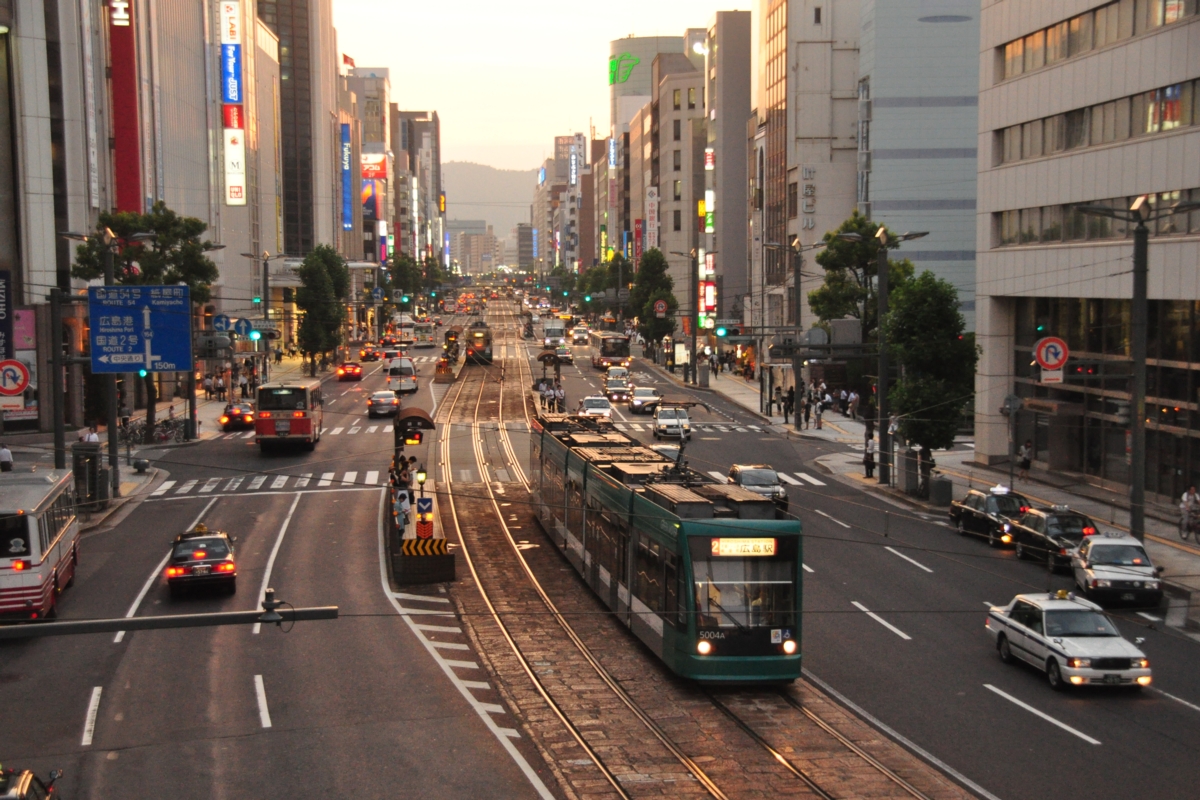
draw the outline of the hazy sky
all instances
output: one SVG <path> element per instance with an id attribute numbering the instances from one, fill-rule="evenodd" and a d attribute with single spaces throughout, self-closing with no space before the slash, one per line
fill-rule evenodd
<path id="1" fill-rule="evenodd" d="M 506 169 L 531 169 L 552 154 L 553 136 L 588 131 L 589 121 L 606 136 L 609 111 L 607 77 L 608 41 L 630 35 L 682 35 L 687 27 L 705 27 L 716 10 L 753 9 L 751 0 L 612 0 L 600 3 L 535 0 L 422 0 L 332 0 L 339 47 L 361 67 L 389 67 L 393 100 L 405 109 L 438 111 L 441 120 L 443 161 L 472 161 Z"/>

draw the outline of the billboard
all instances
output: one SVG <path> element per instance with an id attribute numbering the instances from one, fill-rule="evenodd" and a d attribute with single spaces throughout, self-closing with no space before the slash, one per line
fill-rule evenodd
<path id="1" fill-rule="evenodd" d="M 645 245 L 647 249 L 659 247 L 659 193 L 657 187 L 652 186 L 647 188 L 645 198 L 645 208 L 644 233 Z"/>
<path id="2" fill-rule="evenodd" d="M 29 375 L 28 384 L 20 396 L 5 398 L 9 401 L 3 413 L 4 421 L 33 420 L 38 419 L 38 385 L 36 337 L 36 311 L 18 309 L 14 311 L 13 337 L 4 358 L 17 360 L 24 366 Z"/>
<path id="3" fill-rule="evenodd" d="M 640 261 L 643 251 L 643 238 L 644 234 L 643 219 L 634 219 L 634 257 L 635 263 Z"/>
<path id="4" fill-rule="evenodd" d="M 353 230 L 353 225 L 352 159 L 351 125 L 343 122 L 340 126 L 341 142 L 342 217 L 343 230 Z"/>
<path id="5" fill-rule="evenodd" d="M 219 4 L 219 24 L 220 28 L 222 113 L 225 145 L 224 155 L 225 203 L 232 206 L 246 205 L 247 200 L 246 161 L 244 126 L 243 44 L 241 7 L 240 0 L 222 0 Z"/>
<path id="6" fill-rule="evenodd" d="M 386 154 L 378 153 L 364 153 L 360 155 L 361 163 L 361 177 L 364 179 L 387 179 L 387 159 Z"/>
<path id="7" fill-rule="evenodd" d="M 112 98 L 111 117 L 114 182 L 116 211 L 143 212 L 141 168 L 137 59 L 132 0 L 108 0 L 109 54 L 110 85 Z"/>
<path id="8" fill-rule="evenodd" d="M 225 197 L 226 205 L 235 206 L 246 205 L 246 156 L 244 136 L 244 131 L 237 129 L 224 129 L 224 168 L 226 192 Z"/>
<path id="9" fill-rule="evenodd" d="M 364 220 L 378 220 L 379 203 L 377 182 L 372 179 L 363 179 L 362 183 L 361 196 Z"/>

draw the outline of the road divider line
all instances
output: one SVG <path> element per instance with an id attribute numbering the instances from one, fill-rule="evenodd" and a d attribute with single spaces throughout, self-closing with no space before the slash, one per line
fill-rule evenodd
<path id="1" fill-rule="evenodd" d="M 877 614 L 871 611 L 858 601 L 852 601 L 852 604 L 867 615 L 900 637 L 905 640 L 910 640 L 913 638 L 890 623 Z"/>
<path id="2" fill-rule="evenodd" d="M 94 733 L 102 691 L 102 687 L 96 686 L 92 690 L 85 719 L 85 723 L 80 746 L 87 747 L 92 746 Z"/>
<path id="3" fill-rule="evenodd" d="M 274 564 L 291 520 L 301 498 L 302 494 L 297 494 L 282 524 L 271 551 L 266 565 L 258 595 L 258 602 L 256 610 L 261 607 L 271 577 Z M 255 623 L 252 628 L 252 634 L 259 634 L 261 629 L 261 623 Z"/>
<path id="4" fill-rule="evenodd" d="M 1158 687 L 1150 687 L 1150 690 L 1154 692 L 1162 695 L 1191 709 L 1200 713 L 1200 706 L 1157 688 Z"/>
<path id="5" fill-rule="evenodd" d="M 154 584 L 161 576 L 171 555 L 173 548 L 170 548 L 148 578 L 125 615 L 126 618 L 132 618 L 136 613 L 141 603 Z M 190 531 L 200 522 L 219 498 L 214 495 L 195 519 L 184 529 Z M 124 639 L 125 631 L 118 631 L 114 638 L 113 643 L 119 643 Z"/>
<path id="6" fill-rule="evenodd" d="M 846 529 L 850 529 L 852 526 L 833 517 L 825 512 L 818 509 L 814 509 L 815 512 L 820 515 L 825 517 Z"/>
<path id="7" fill-rule="evenodd" d="M 786 483 L 790 485 L 797 486 L 802 485 L 801 482 L 781 471 L 776 473 L 780 479 Z"/>
<path id="8" fill-rule="evenodd" d="M 397 599 L 406 600 L 413 600 L 437 603 L 446 604 L 450 603 L 449 599 L 432 596 L 422 595 L 400 592 L 392 592 L 391 596 Z"/>
<path id="9" fill-rule="evenodd" d="M 914 565 L 928 573 L 933 573 L 933 570 L 890 546 L 884 546 L 886 550 Z"/>
<path id="10" fill-rule="evenodd" d="M 826 483 L 806 473 L 800 472 L 794 473 L 805 481 L 815 486 L 826 486 Z"/>
<path id="11" fill-rule="evenodd" d="M 1023 709 L 1089 743 L 1100 746 L 1101 742 L 1009 694 L 990 684 L 984 684 L 985 688 Z"/>
<path id="12" fill-rule="evenodd" d="M 271 728 L 272 724 L 266 699 L 264 682 L 261 674 L 254 675 L 254 681 L 261 725 L 264 728 Z"/>

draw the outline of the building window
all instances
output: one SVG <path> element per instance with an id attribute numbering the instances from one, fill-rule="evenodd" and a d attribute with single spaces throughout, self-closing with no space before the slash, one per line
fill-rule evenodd
<path id="1" fill-rule="evenodd" d="M 673 128 L 673 137 L 674 141 L 681 141 L 681 119 L 675 119 L 672 124 Z"/>
<path id="2" fill-rule="evenodd" d="M 682 180 L 674 180 L 673 183 L 673 199 L 678 201 L 682 199 Z"/>
<path id="3" fill-rule="evenodd" d="M 1082 213 L 1075 205 L 1059 205 L 1003 211 L 995 214 L 996 248 L 1023 244 L 1118 240 L 1130 238 L 1133 232 L 1132 226 L 1123 221 L 1106 217 Z M 1159 219 L 1151 229 L 1151 236 L 1187 235 L 1200 233 L 1200 211 L 1185 211 Z M 1200 202 L 1200 187 L 1189 190 L 1178 190 L 1147 195 L 1151 207 L 1163 207 L 1188 202 Z M 1119 197 L 1090 202 L 1085 205 L 1105 206 L 1118 210 L 1127 210 L 1133 202 L 1133 197 Z"/>
<path id="4" fill-rule="evenodd" d="M 822 8 L 818 6 L 814 8 L 814 25 L 822 25 Z"/>
<path id="5" fill-rule="evenodd" d="M 674 150 L 673 153 L 673 167 L 674 171 L 680 171 L 682 168 L 682 152 L 679 150 Z"/>
<path id="6" fill-rule="evenodd" d="M 688 109 L 696 109 L 696 90 L 693 86 L 688 89 Z"/>
<path id="7" fill-rule="evenodd" d="M 673 90 L 673 106 L 674 110 L 681 110 L 681 97 L 682 97 L 680 88 Z"/>
<path id="8" fill-rule="evenodd" d="M 789 219 L 795 219 L 798 215 L 798 184 L 795 182 L 790 182 L 787 188 L 787 215 Z"/>
<path id="9" fill-rule="evenodd" d="M 682 230 L 682 211 L 678 209 L 673 211 L 673 230 L 677 232 Z"/>

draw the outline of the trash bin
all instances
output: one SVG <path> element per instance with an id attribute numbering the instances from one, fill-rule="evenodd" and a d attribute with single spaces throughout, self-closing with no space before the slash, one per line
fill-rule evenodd
<path id="1" fill-rule="evenodd" d="M 702 388 L 706 388 L 709 387 L 709 366 L 707 362 L 701 362 L 698 366 L 698 381 L 697 385 Z"/>
<path id="2" fill-rule="evenodd" d="M 906 494 L 916 496 L 919 492 L 918 450 L 906 448 L 899 452 L 899 485 Z"/>
<path id="3" fill-rule="evenodd" d="M 931 503 L 937 506 L 950 506 L 952 499 L 952 489 L 953 485 L 950 479 L 943 476 L 940 475 L 931 477 L 930 484 L 930 494 L 929 499 Z"/>
<path id="4" fill-rule="evenodd" d="M 95 442 L 80 442 L 72 444 L 72 466 L 76 484 L 77 502 L 88 508 L 99 500 L 99 488 L 102 482 L 100 477 L 101 465 L 101 443 Z"/>

